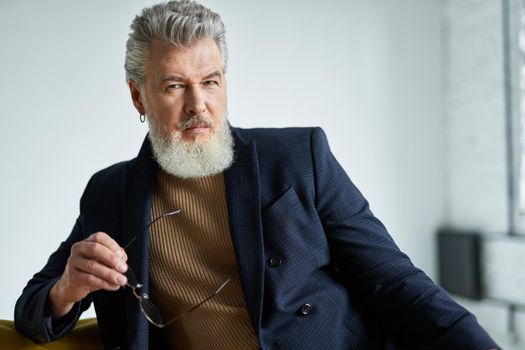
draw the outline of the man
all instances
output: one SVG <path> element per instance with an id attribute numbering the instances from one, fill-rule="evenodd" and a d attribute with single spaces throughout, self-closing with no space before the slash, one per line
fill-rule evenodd
<path id="1" fill-rule="evenodd" d="M 489 349 L 497 346 L 467 311 L 455 303 L 398 249 L 381 223 L 369 212 L 368 205 L 331 154 L 324 133 L 319 128 L 261 129 L 248 130 L 230 127 L 226 117 L 226 45 L 221 17 L 193 1 L 185 1 L 165 3 L 147 8 L 133 21 L 127 46 L 125 67 L 132 100 L 143 122 L 147 118 L 150 130 L 137 158 L 113 166 L 93 175 L 82 197 L 79 216 L 70 236 L 50 258 L 45 267 L 31 279 L 16 305 L 15 318 L 17 329 L 40 342 L 50 341 L 69 331 L 81 314 L 93 301 L 104 345 L 108 348 L 143 349 L 275 349 Z"/>

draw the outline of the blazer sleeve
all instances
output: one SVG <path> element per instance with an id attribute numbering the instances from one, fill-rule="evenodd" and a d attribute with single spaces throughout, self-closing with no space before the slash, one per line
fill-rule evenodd
<path id="1" fill-rule="evenodd" d="M 63 335 L 71 330 L 80 316 L 91 304 L 91 298 L 89 297 L 74 305 L 73 309 L 66 315 L 60 319 L 53 321 L 47 306 L 48 295 L 51 288 L 61 276 L 65 268 L 70 252 L 72 245 L 76 242 L 84 239 L 84 235 L 82 227 L 82 215 L 80 215 L 76 222 L 70 235 L 49 258 L 46 264 L 42 270 L 34 275 L 27 284 L 16 303 L 14 321 L 16 329 L 23 334 L 37 342 L 46 342 L 51 341 Z M 85 195 L 89 187 L 89 183 L 81 200 L 81 213 Z"/>
<path id="2" fill-rule="evenodd" d="M 486 349 L 497 348 L 496 344 L 477 322 L 474 316 L 454 301 L 423 272 L 415 267 L 410 260 L 396 245 L 384 226 L 372 213 L 367 202 L 331 153 L 324 132 L 319 128 L 315 128 L 311 135 L 311 148 L 314 167 L 315 199 L 317 209 L 329 242 L 332 258 L 349 287 L 383 320 L 389 332 L 402 349 Z"/>

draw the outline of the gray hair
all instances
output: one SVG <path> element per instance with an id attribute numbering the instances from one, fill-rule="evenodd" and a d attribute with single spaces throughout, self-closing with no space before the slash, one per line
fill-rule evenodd
<path id="1" fill-rule="evenodd" d="M 196 41 L 206 38 L 214 39 L 220 50 L 223 70 L 225 73 L 227 64 L 227 50 L 224 25 L 219 15 L 195 1 L 186 0 L 172 1 L 151 6 L 143 9 L 141 14 L 135 17 L 130 27 L 131 29 L 126 45 L 125 63 L 126 81 L 132 80 L 141 85 L 144 80 L 144 75 L 148 59 L 148 45 L 154 39 L 170 43 L 178 47 L 190 45 Z"/>

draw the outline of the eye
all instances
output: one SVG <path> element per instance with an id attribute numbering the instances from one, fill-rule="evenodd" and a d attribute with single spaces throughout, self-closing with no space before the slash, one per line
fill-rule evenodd
<path id="1" fill-rule="evenodd" d="M 179 83 L 174 83 L 176 84 L 172 84 L 166 87 L 168 88 L 165 89 L 169 90 L 173 90 L 180 89 L 184 87 L 184 85 Z"/>
<path id="2" fill-rule="evenodd" d="M 218 81 L 214 80 L 206 80 L 204 83 L 204 85 L 209 86 L 217 86 L 219 85 Z"/>

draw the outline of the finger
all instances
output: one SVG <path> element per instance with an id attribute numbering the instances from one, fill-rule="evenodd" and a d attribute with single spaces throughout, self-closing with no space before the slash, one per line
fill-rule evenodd
<path id="1" fill-rule="evenodd" d="M 113 252 L 108 247 L 104 245 L 94 241 L 84 240 L 85 241 L 78 242 L 73 245 L 71 249 L 71 256 L 81 256 L 90 260 L 95 260 L 113 269 L 115 269 L 121 272 L 125 272 L 127 270 L 127 266 L 121 255 Z"/>
<path id="2" fill-rule="evenodd" d="M 124 250 L 123 248 L 119 248 L 115 253 L 118 257 L 125 262 L 129 259 L 128 258 L 127 254 Z"/>
<path id="3" fill-rule="evenodd" d="M 104 232 L 99 231 L 92 234 L 85 240 L 95 242 L 102 244 L 112 251 L 121 257 L 125 255 L 124 249 L 121 247 L 119 245 L 115 240 L 106 233 Z"/>
<path id="4" fill-rule="evenodd" d="M 78 275 L 82 276 L 85 274 L 92 275 L 98 279 L 103 280 L 108 284 L 122 286 L 126 284 L 127 280 L 125 276 L 121 273 L 95 260 L 85 258 L 81 256 L 76 256 L 71 258 L 69 262 L 73 269 L 76 269 L 71 272 L 82 272 Z M 71 279 L 76 279 L 77 276 L 70 276 Z"/>
<path id="5" fill-rule="evenodd" d="M 114 291 L 118 290 L 121 286 L 117 284 L 108 282 L 107 280 L 98 277 L 92 274 L 87 273 L 80 270 L 75 270 L 75 283 L 78 283 L 78 285 L 84 287 L 88 287 L 90 292 L 93 292 L 102 289 L 110 291 Z"/>

